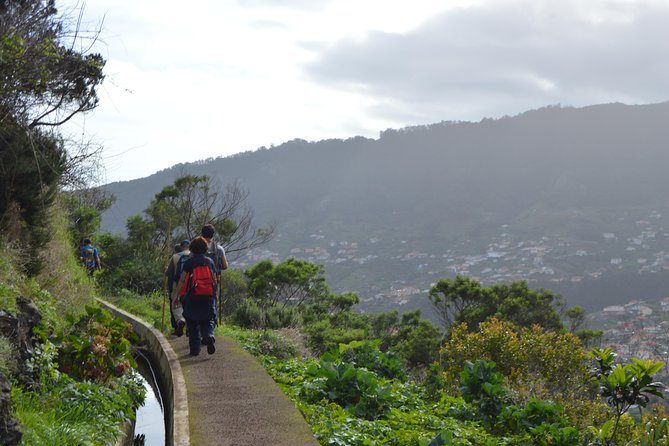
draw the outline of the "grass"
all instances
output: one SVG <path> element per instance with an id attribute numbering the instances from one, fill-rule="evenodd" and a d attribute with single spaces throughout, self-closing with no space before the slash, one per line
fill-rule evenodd
<path id="1" fill-rule="evenodd" d="M 163 301 L 164 303 L 164 325 L 163 334 L 171 332 L 169 307 L 168 309 L 169 302 L 161 292 L 155 292 L 148 295 L 140 295 L 127 290 L 121 290 L 117 296 L 104 296 L 104 299 L 140 318 L 152 325 L 156 329 L 160 330 L 163 317 Z"/>
<path id="2" fill-rule="evenodd" d="M 41 256 L 44 261 L 44 268 L 35 278 L 28 278 L 20 270 L 20 266 L 25 260 L 25 255 L 16 242 L 0 241 L 0 308 L 10 312 L 16 312 L 16 297 L 24 296 L 37 304 L 43 317 L 43 324 L 52 329 L 66 328 L 63 314 L 82 314 L 86 304 L 92 303 L 96 295 L 94 283 L 87 275 L 85 270 L 79 265 L 75 250 L 67 231 L 67 222 L 64 212 L 55 206 L 52 215 L 52 220 L 49 224 L 52 230 L 52 239 L 41 251 Z"/>
<path id="3" fill-rule="evenodd" d="M 112 444 L 122 433 L 119 425 L 101 425 L 100 417 L 83 404 L 67 408 L 62 407 L 59 403 L 45 404 L 45 399 L 35 394 L 24 392 L 20 390 L 13 390 L 12 397 L 17 417 L 21 420 L 23 433 L 22 444 L 77 445 L 87 445 Z"/>

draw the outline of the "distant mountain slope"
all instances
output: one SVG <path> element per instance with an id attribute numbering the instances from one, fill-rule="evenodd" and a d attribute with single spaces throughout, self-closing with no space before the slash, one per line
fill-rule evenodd
<path id="1" fill-rule="evenodd" d="M 269 248 L 278 258 L 293 254 L 326 263 L 336 287 L 349 287 L 379 299 L 412 300 L 424 295 L 411 290 L 423 290 L 437 278 L 460 272 L 474 275 L 487 282 L 523 276 L 542 284 L 598 279 L 619 269 L 632 273 L 652 263 L 657 267 L 649 273 L 662 271 L 665 222 L 669 215 L 669 146 L 669 102 L 639 106 L 612 104 L 578 108 L 548 107 L 505 118 L 478 122 L 449 122 L 382 132 L 379 139 L 358 138 L 312 142 L 294 140 L 276 147 L 213 160 L 177 166 L 142 179 L 105 186 L 118 197 L 116 205 L 104 215 L 103 227 L 121 233 L 128 216 L 143 211 L 154 194 L 182 172 L 211 175 L 225 182 L 237 179 L 250 190 L 250 205 L 255 209 L 258 222 L 276 222 L 280 235 Z M 653 244 L 628 242 L 642 232 L 637 222 L 648 220 L 652 214 Z M 528 258 L 519 244 L 525 241 L 539 247 Z M 488 257 L 493 250 L 505 251 L 504 255 Z M 483 254 L 483 261 L 466 260 Z"/>

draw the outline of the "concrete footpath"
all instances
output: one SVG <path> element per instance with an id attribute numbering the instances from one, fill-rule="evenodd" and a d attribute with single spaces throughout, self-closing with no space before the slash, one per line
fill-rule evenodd
<path id="1" fill-rule="evenodd" d="M 169 341 L 178 358 L 186 383 L 189 416 L 190 446 L 319 446 L 302 415 L 266 372 L 259 362 L 229 337 L 216 336 L 216 353 L 208 355 L 204 346 L 199 356 L 189 357 L 188 339 L 184 336 L 180 338 L 170 337 Z"/>

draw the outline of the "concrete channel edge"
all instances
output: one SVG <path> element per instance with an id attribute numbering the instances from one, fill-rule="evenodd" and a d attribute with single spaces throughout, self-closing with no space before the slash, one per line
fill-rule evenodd
<path id="1" fill-rule="evenodd" d="M 132 324 L 134 330 L 159 363 L 161 377 L 165 386 L 167 401 L 163 402 L 167 411 L 172 413 L 166 427 L 166 444 L 176 446 L 190 446 L 190 438 L 188 405 L 186 384 L 178 358 L 168 341 L 160 332 L 144 321 L 102 299 L 97 301 L 117 316 Z"/>

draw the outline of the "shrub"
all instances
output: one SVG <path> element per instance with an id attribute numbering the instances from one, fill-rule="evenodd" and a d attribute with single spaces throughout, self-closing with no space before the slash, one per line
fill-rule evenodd
<path id="1" fill-rule="evenodd" d="M 286 328 L 290 328 L 299 325 L 300 319 L 299 309 L 291 305 L 275 305 L 268 308 L 265 313 L 265 328 L 275 329 Z"/>
<path id="2" fill-rule="evenodd" d="M 407 330 L 403 337 L 394 348 L 407 362 L 410 367 L 423 367 L 428 365 L 437 360 L 439 353 L 442 335 L 441 331 L 433 324 L 426 320 L 421 320 L 418 325 Z"/>
<path id="3" fill-rule="evenodd" d="M 286 359 L 298 356 L 298 346 L 291 340 L 271 330 L 244 330 L 231 326 L 225 326 L 220 330 L 224 334 L 233 337 L 241 343 L 244 349 L 250 352 L 256 356 L 267 356 L 279 359 Z"/>
<path id="4" fill-rule="evenodd" d="M 380 340 L 374 341 L 356 341 L 346 344 L 340 344 L 338 348 L 327 353 L 324 357 L 332 361 L 340 361 L 347 362 L 359 368 L 364 368 L 375 373 L 379 376 L 389 379 L 396 379 L 405 380 L 407 376 L 402 363 L 395 353 L 391 352 L 385 353 L 379 350 Z"/>
<path id="5" fill-rule="evenodd" d="M 248 285 L 245 277 L 241 271 L 233 269 L 228 269 L 221 275 L 222 295 L 223 314 L 228 315 L 233 314 L 240 305 L 243 305 L 248 295 Z"/>
<path id="6" fill-rule="evenodd" d="M 37 347 L 30 363 L 31 368 L 38 379 L 36 385 L 30 391 L 14 386 L 12 390 L 11 397 L 17 416 L 23 427 L 23 444 L 57 444 L 61 445 L 80 444 L 90 444 L 92 437 L 102 444 L 113 444 L 121 435 L 120 426 L 125 422 L 134 418 L 136 409 L 144 402 L 145 390 L 135 373 L 129 373 L 120 378 L 112 377 L 104 384 L 90 382 L 77 382 L 67 375 L 58 372 L 55 361 L 56 347 L 48 341 Z"/>
<path id="7" fill-rule="evenodd" d="M 363 340 L 367 338 L 367 330 L 357 324 L 354 325 L 333 323 L 330 317 L 308 325 L 304 329 L 307 338 L 306 344 L 311 351 L 318 355 L 320 355 L 330 350 L 338 348 L 338 344 L 347 344 L 353 341 Z"/>
<path id="8" fill-rule="evenodd" d="M 131 325 L 118 318 L 112 317 L 111 313 L 98 307 L 86 306 L 86 314 L 78 319 L 71 316 L 66 317 L 72 325 L 72 330 L 59 338 L 58 353 L 58 362 L 62 371 L 77 379 L 83 380 L 87 379 L 102 383 L 107 382 L 113 377 L 123 376 L 132 367 L 137 366 L 130 352 L 131 343 L 129 339 L 135 338 Z"/>
<path id="9" fill-rule="evenodd" d="M 459 382 L 459 374 L 466 361 L 475 361 L 481 359 L 495 362 L 498 370 L 505 377 L 510 395 L 519 405 L 533 398 L 552 400 L 563 406 L 573 425 L 583 429 L 602 416 L 601 404 L 593 401 L 595 394 L 589 376 L 587 364 L 587 352 L 582 347 L 578 338 L 570 333 L 547 332 L 537 326 L 530 328 L 518 328 L 507 322 L 494 319 L 481 323 L 477 332 L 469 333 L 465 325 L 453 327 L 450 338 L 441 348 L 442 364 L 446 381 L 455 383 Z"/>
<path id="10" fill-rule="evenodd" d="M 392 394 L 390 390 L 390 385 L 382 383 L 373 373 L 366 370 L 357 368 L 347 362 L 331 362 L 327 360 L 322 360 L 315 364 L 311 364 L 307 369 L 307 375 L 311 377 L 311 381 L 304 386 L 304 394 L 308 401 L 314 402 L 324 399 L 337 403 L 357 417 L 368 419 L 377 419 L 390 407 L 392 400 Z"/>
<path id="11" fill-rule="evenodd" d="M 461 384 L 460 389 L 463 399 L 469 403 L 475 403 L 478 408 L 478 414 L 486 426 L 491 427 L 502 410 L 504 404 L 505 390 L 502 385 L 503 378 L 501 373 L 496 370 L 496 364 L 493 362 L 487 362 L 483 360 L 478 360 L 474 363 L 467 361 L 461 375 Z"/>
<path id="12" fill-rule="evenodd" d="M 246 300 L 245 302 L 238 306 L 234 312 L 229 317 L 230 321 L 239 327 L 255 329 L 260 328 L 264 325 L 264 319 L 263 312 L 253 300 Z"/>

